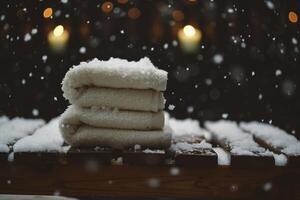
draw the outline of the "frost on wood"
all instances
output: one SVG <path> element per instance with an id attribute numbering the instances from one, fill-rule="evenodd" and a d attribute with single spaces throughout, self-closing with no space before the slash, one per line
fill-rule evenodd
<path id="1" fill-rule="evenodd" d="M 285 131 L 279 128 L 272 125 L 262 123 L 258 122 L 244 122 L 240 123 L 241 128 L 248 132 L 252 134 L 256 137 L 264 141 L 270 146 L 281 151 L 281 152 L 286 154 L 289 155 L 300 155 L 300 143 L 296 138 L 295 136 L 289 134 Z"/>
<path id="2" fill-rule="evenodd" d="M 38 129 L 31 135 L 23 138 L 16 142 L 14 146 L 13 147 L 14 152 L 48 152 L 53 151 L 58 152 L 63 151 L 62 144 L 63 146 L 63 139 L 60 133 L 58 124 L 59 120 L 58 116 L 57 118 L 52 119 L 49 123 L 42 127 Z"/>
<path id="3" fill-rule="evenodd" d="M 15 142 L 17 140 L 31 134 L 38 128 L 45 124 L 44 120 L 38 119 L 26 119 L 17 117 L 12 119 L 13 120 L 8 120 L 8 118 L 2 117 L 0 119 L 0 144 L 11 144 Z"/>
<path id="4" fill-rule="evenodd" d="M 221 121 L 213 122 L 205 122 L 205 127 L 210 131 L 213 133 L 213 137 L 218 141 L 226 145 L 229 149 L 232 154 L 239 155 L 249 155 L 253 156 L 258 155 L 272 156 L 272 153 L 265 149 L 266 148 L 261 147 L 256 143 L 251 135 L 246 133 L 238 127 L 237 123 L 232 121 L 219 120 Z"/>

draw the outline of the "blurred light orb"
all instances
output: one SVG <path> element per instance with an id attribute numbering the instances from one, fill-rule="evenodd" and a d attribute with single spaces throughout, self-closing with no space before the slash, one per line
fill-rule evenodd
<path id="1" fill-rule="evenodd" d="M 180 29 L 178 33 L 178 37 L 179 39 L 180 45 L 183 51 L 190 53 L 194 52 L 198 49 L 202 36 L 201 30 L 197 29 L 191 25 L 187 25 L 182 28 L 184 29 Z"/>
<path id="2" fill-rule="evenodd" d="M 182 21 L 184 18 L 184 13 L 180 10 L 174 10 L 172 13 L 172 17 L 173 17 L 175 21 Z"/>
<path id="3" fill-rule="evenodd" d="M 118 0 L 118 3 L 123 4 L 129 3 L 128 2 L 128 0 Z"/>
<path id="4" fill-rule="evenodd" d="M 67 30 L 66 31 L 62 25 L 58 25 L 52 30 L 54 31 L 49 32 L 48 37 L 48 39 L 49 45 L 52 51 L 55 52 L 59 53 L 64 51 L 67 45 L 69 38 L 69 33 Z"/>
<path id="5" fill-rule="evenodd" d="M 111 2 L 107 1 L 108 2 L 104 2 L 101 7 L 102 11 L 105 13 L 110 13 L 113 9 L 113 4 Z"/>
<path id="6" fill-rule="evenodd" d="M 64 31 L 64 27 L 62 25 L 58 25 L 58 27 L 57 25 L 53 31 L 54 36 L 58 37 L 62 35 Z"/>
<path id="7" fill-rule="evenodd" d="M 282 92 L 285 96 L 290 97 L 294 95 L 296 91 L 296 84 L 291 80 L 288 79 L 284 80 L 281 84 L 281 88 Z"/>
<path id="8" fill-rule="evenodd" d="M 48 18 L 52 16 L 53 12 L 52 8 L 48 7 L 50 8 L 46 8 L 43 13 L 43 17 L 46 18 Z"/>
<path id="9" fill-rule="evenodd" d="M 293 23 L 297 23 L 298 21 L 298 17 L 297 13 L 296 13 L 292 11 L 290 11 L 288 15 L 289 21 Z"/>
<path id="10" fill-rule="evenodd" d="M 128 17 L 131 19 L 138 19 L 140 17 L 141 13 L 139 9 L 134 7 L 134 8 L 129 9 L 128 13 Z"/>
<path id="11" fill-rule="evenodd" d="M 183 29 L 184 34 L 188 37 L 191 37 L 195 35 L 196 33 L 196 31 L 194 27 L 190 25 L 186 25 Z"/>

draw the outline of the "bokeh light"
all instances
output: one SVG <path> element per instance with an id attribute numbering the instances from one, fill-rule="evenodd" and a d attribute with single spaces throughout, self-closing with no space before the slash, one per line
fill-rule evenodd
<path id="1" fill-rule="evenodd" d="M 188 37 L 191 37 L 195 35 L 196 31 L 194 27 L 190 25 L 188 25 L 184 27 L 183 30 L 184 34 Z"/>
<path id="2" fill-rule="evenodd" d="M 172 17 L 173 17 L 175 21 L 182 21 L 184 18 L 184 13 L 180 10 L 174 10 L 172 13 Z"/>
<path id="3" fill-rule="evenodd" d="M 105 13 L 110 13 L 113 9 L 113 4 L 111 2 L 107 1 L 108 2 L 104 2 L 101 7 L 102 11 Z"/>
<path id="4" fill-rule="evenodd" d="M 128 17 L 132 19 L 136 19 L 140 17 L 141 13 L 139 9 L 134 7 L 134 8 L 129 9 L 128 13 Z"/>
<path id="5" fill-rule="evenodd" d="M 57 25 L 59 26 L 56 26 L 53 32 L 54 36 L 58 37 L 62 35 L 64 31 L 64 27 L 61 25 Z"/>
<path id="6" fill-rule="evenodd" d="M 297 23 L 298 19 L 298 17 L 297 13 L 296 13 L 292 11 L 290 11 L 288 15 L 289 21 L 293 23 Z"/>
<path id="7" fill-rule="evenodd" d="M 118 0 L 118 3 L 123 4 L 129 3 L 128 2 L 128 0 Z"/>
<path id="8" fill-rule="evenodd" d="M 197 48 L 198 49 L 202 36 L 201 30 L 197 29 L 191 25 L 187 25 L 182 28 L 184 29 L 179 30 L 178 35 L 178 36 L 182 50 L 188 53 L 196 52 Z"/>
<path id="9" fill-rule="evenodd" d="M 50 8 L 46 8 L 43 13 L 43 17 L 46 18 L 48 18 L 52 16 L 53 12 L 52 8 L 48 7 Z"/>
<path id="10" fill-rule="evenodd" d="M 69 32 L 62 26 L 64 25 L 57 25 L 48 35 L 48 39 L 49 45 L 51 50 L 56 53 L 60 53 L 64 51 L 67 45 L 69 38 Z"/>

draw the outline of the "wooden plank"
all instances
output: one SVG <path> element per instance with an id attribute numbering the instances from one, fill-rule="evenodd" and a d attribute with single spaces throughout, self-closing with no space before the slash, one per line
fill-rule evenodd
<path id="1" fill-rule="evenodd" d="M 112 159 L 116 158 L 117 157 L 121 154 L 119 151 L 115 151 L 110 148 L 101 148 L 97 149 L 93 148 L 72 148 L 67 152 L 66 157 L 67 162 L 96 162 L 100 164 L 111 164 Z"/>
<path id="2" fill-rule="evenodd" d="M 38 165 L 44 165 L 41 163 L 31 166 L 24 163 L 12 163 L 12 165 L 4 167 L 0 172 L 0 193 L 21 194 L 34 194 L 51 195 L 58 190 L 61 195 L 69 196 L 84 197 L 159 197 L 196 198 L 227 198 L 254 199 L 258 198 L 259 193 L 257 191 L 266 183 L 271 182 L 273 187 L 277 189 L 276 184 L 287 184 L 284 180 L 292 178 L 298 180 L 300 176 L 299 170 L 291 168 L 271 168 L 267 170 L 263 169 L 245 169 L 223 168 L 219 167 L 213 168 L 204 168 L 200 170 L 196 167 L 179 167 L 179 173 L 175 174 L 170 173 L 171 166 L 133 166 L 125 165 L 119 166 L 105 165 L 97 167 L 93 170 L 86 167 L 85 163 L 79 162 L 76 163 L 58 164 L 51 168 L 44 167 L 42 171 Z M 289 188 L 294 190 L 289 192 L 295 195 L 294 198 L 290 197 L 289 199 L 297 199 L 299 196 L 298 188 L 300 187 L 300 181 L 293 181 L 289 184 Z M 287 187 L 277 188 L 282 193 Z M 11 180 L 10 184 L 7 184 L 7 180 Z"/>
<path id="3" fill-rule="evenodd" d="M 236 155 L 232 154 L 231 157 L 231 166 L 235 168 L 269 168 L 273 167 L 275 162 L 273 157 L 271 156 L 256 156 L 240 155 Z"/>
<path id="4" fill-rule="evenodd" d="M 0 156 L 0 163 L 8 162 L 7 161 L 8 157 L 8 153 L 2 153 L 1 151 Z"/>
<path id="5" fill-rule="evenodd" d="M 162 152 L 156 152 L 146 153 L 141 150 L 136 151 L 132 150 L 126 150 L 128 151 L 124 151 L 122 155 L 124 164 L 135 165 L 152 165 L 150 166 L 162 165 L 166 164 L 167 155 L 164 151 Z"/>
<path id="6" fill-rule="evenodd" d="M 198 149 L 190 152 L 191 151 L 176 152 L 175 155 L 175 164 L 179 166 L 185 166 L 204 167 L 217 167 L 217 156 L 215 152 L 213 150 L 209 149 Z"/>
<path id="7" fill-rule="evenodd" d="M 292 167 L 299 168 L 300 166 L 300 155 L 298 156 L 288 156 L 288 167 Z"/>

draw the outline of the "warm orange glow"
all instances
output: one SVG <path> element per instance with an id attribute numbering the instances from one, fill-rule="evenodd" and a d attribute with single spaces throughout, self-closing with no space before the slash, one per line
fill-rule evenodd
<path id="1" fill-rule="evenodd" d="M 297 23 L 298 19 L 298 17 L 297 13 L 296 13 L 292 11 L 290 11 L 288 15 L 289 21 L 293 23 Z"/>
<path id="2" fill-rule="evenodd" d="M 128 17 L 132 19 L 136 19 L 140 17 L 141 13 L 139 9 L 137 8 L 131 8 L 128 12 Z"/>
<path id="3" fill-rule="evenodd" d="M 173 16 L 174 20 L 178 21 L 182 21 L 184 19 L 184 15 L 182 11 L 178 10 L 174 10 L 172 13 L 172 18 Z"/>
<path id="4" fill-rule="evenodd" d="M 123 4 L 125 4 L 129 1 L 127 0 L 118 0 L 118 3 Z"/>
<path id="5" fill-rule="evenodd" d="M 44 18 L 48 18 L 52 16 L 53 12 L 52 8 L 46 8 L 43 13 Z"/>
<path id="6" fill-rule="evenodd" d="M 108 2 L 104 2 L 101 7 L 101 8 L 104 13 L 108 13 L 112 11 L 113 9 L 113 4 L 111 2 L 107 1 Z"/>

